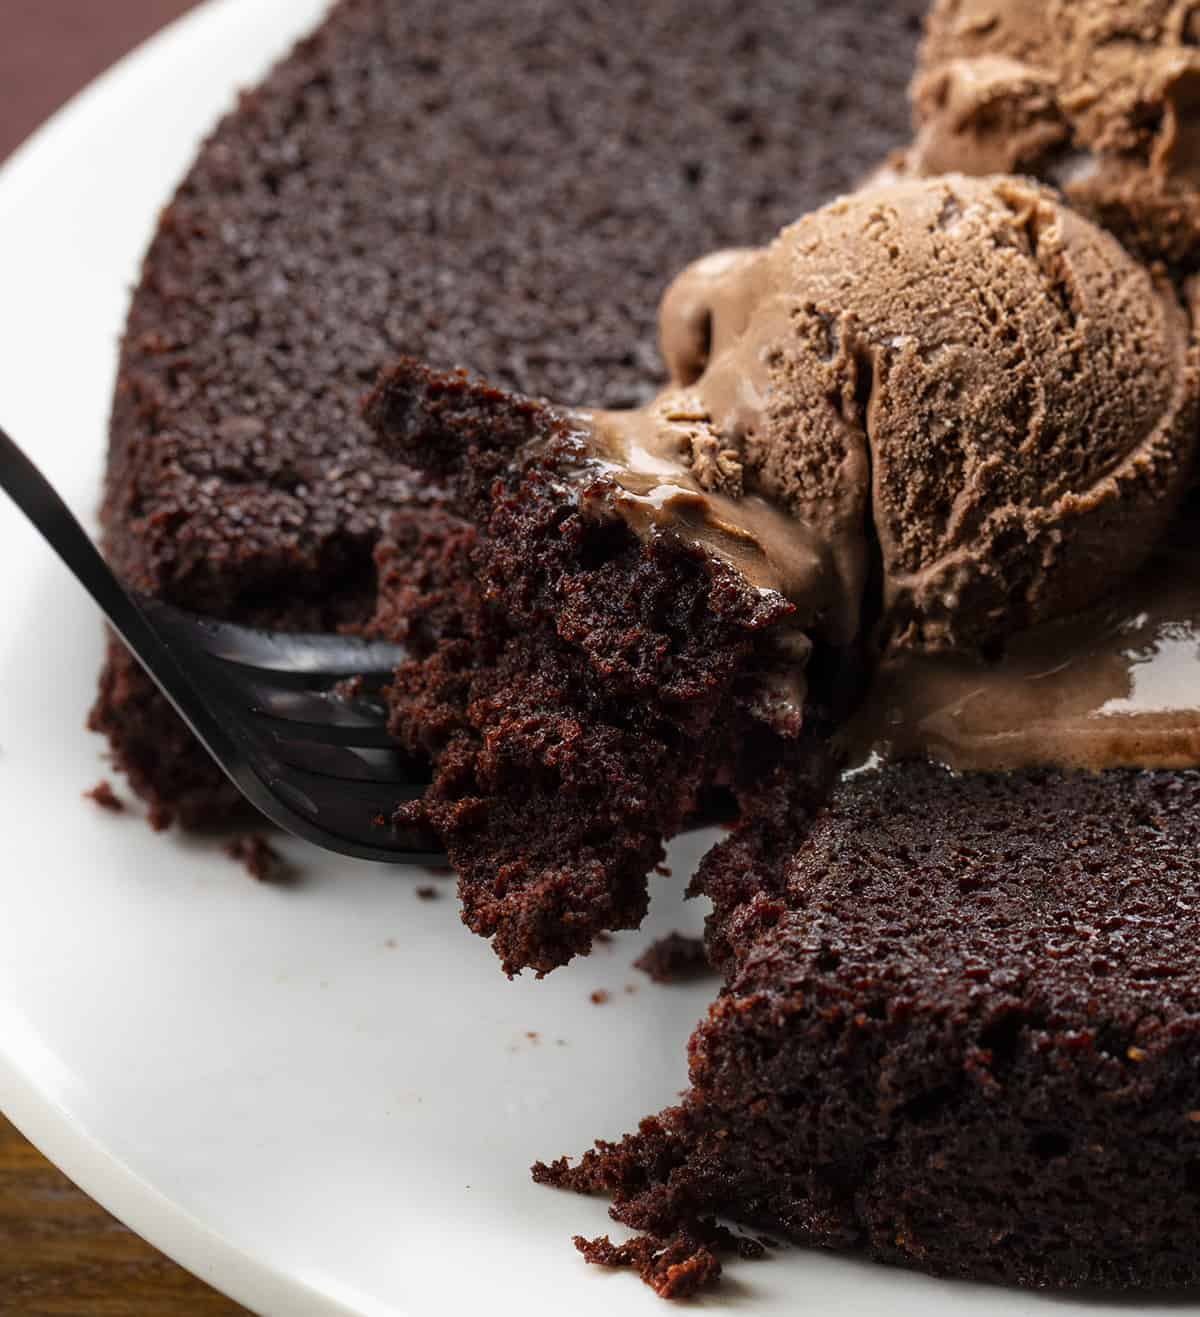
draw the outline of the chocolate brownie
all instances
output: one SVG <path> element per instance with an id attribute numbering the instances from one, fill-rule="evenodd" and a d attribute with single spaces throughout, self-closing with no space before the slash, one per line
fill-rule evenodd
<path id="1" fill-rule="evenodd" d="M 908 0 L 881 7 L 863 0 L 723 0 L 700 11 L 683 0 L 624 0 L 583 10 L 538 0 L 476 5 L 468 22 L 436 0 L 341 0 L 324 23 L 217 127 L 161 219 L 130 308 L 113 411 L 104 522 L 107 553 L 131 585 L 201 611 L 283 627 L 363 626 L 376 612 L 376 547 L 396 575 L 407 546 L 422 545 L 424 576 L 451 564 L 434 547 L 439 534 L 456 534 L 430 491 L 373 450 L 356 404 L 381 367 L 407 352 L 439 366 L 467 364 L 504 386 L 573 403 L 616 406 L 647 399 L 662 375 L 653 326 L 659 292 L 686 260 L 721 246 L 758 242 L 819 201 L 850 186 L 907 135 L 905 93 L 924 4 Z M 159 820 L 197 824 L 228 818 L 238 799 L 120 644 L 112 643 L 91 724 L 110 738 L 119 763 Z M 443 614 L 416 590 L 384 601 L 378 623 L 408 634 L 398 607 L 415 606 L 426 634 Z"/>
<path id="2" fill-rule="evenodd" d="M 762 699 L 763 683 L 779 662 L 779 637 L 790 625 L 794 607 L 678 535 L 667 533 L 644 540 L 605 501 L 604 489 L 579 478 L 580 436 L 570 413 L 407 359 L 385 375 L 365 411 L 384 448 L 419 468 L 445 489 L 449 508 L 475 528 L 452 548 L 467 566 L 453 625 L 443 614 L 436 645 L 399 669 L 391 691 L 392 729 L 405 748 L 432 760 L 435 781 L 422 800 L 398 809 L 396 823 L 430 830 L 445 847 L 457 872 L 466 923 L 492 942 L 509 974 L 528 966 L 543 974 L 589 948 L 598 932 L 637 926 L 646 910 L 648 873 L 663 859 L 663 841 L 679 830 L 705 790 L 721 782 L 744 788 L 764 763 L 800 764 L 852 692 L 832 685 L 825 705 L 813 700 L 803 730 Z"/>
<path id="3" fill-rule="evenodd" d="M 1192 953 L 1200 928 L 1200 773 L 954 775 L 930 766 L 905 764 L 844 782 L 800 845 L 782 849 L 763 819 L 708 857 L 700 883 L 715 894 L 728 985 L 690 1042 L 691 1088 L 684 1100 L 618 1144 L 600 1144 L 573 1169 L 564 1161 L 534 1171 L 545 1182 L 614 1194 L 616 1219 L 648 1233 L 656 1250 L 707 1238 L 705 1220 L 715 1214 L 760 1224 L 806 1244 L 864 1251 L 876 1259 L 945 1275 L 1054 1287 L 1180 1287 L 1200 1283 L 1191 1230 L 1200 1199 L 1200 994 Z M 758 895 L 728 903 L 754 862 L 766 882 Z"/>

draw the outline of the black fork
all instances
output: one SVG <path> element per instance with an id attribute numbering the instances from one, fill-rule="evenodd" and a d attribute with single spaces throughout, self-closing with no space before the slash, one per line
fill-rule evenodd
<path id="1" fill-rule="evenodd" d="M 326 849 L 358 858 L 393 863 L 443 863 L 445 857 L 394 831 L 390 819 L 395 806 L 422 794 L 425 784 L 420 766 L 403 754 L 389 734 L 382 689 L 406 655 L 401 647 L 354 637 L 267 631 L 205 618 L 125 589 L 55 490 L 14 441 L 0 427 L 0 484 L 95 600 L 121 638 L 222 769 L 253 805 L 279 827 Z"/>

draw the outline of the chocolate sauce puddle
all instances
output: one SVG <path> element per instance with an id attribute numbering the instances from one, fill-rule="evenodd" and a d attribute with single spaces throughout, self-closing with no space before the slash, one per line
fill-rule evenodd
<path id="1" fill-rule="evenodd" d="M 1004 656 L 993 663 L 962 655 L 897 656 L 883 661 L 867 699 L 840 738 L 847 748 L 851 771 L 900 759 L 926 758 L 959 772 L 1017 770 L 1044 767 L 1098 771 L 1120 767 L 1178 770 L 1200 766 L 1200 533 L 1189 527 L 1190 544 L 1177 543 L 1156 555 L 1134 581 L 1101 607 L 1014 636 Z"/>

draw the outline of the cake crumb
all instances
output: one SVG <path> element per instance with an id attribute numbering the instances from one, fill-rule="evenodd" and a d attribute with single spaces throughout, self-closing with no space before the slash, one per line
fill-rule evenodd
<path id="1" fill-rule="evenodd" d="M 662 1298 L 685 1298 L 716 1282 L 721 1274 L 720 1255 L 733 1254 L 747 1260 L 763 1258 L 767 1249 L 763 1241 L 746 1234 L 737 1234 L 711 1217 L 672 1212 L 660 1218 L 665 1225 L 660 1234 L 649 1230 L 617 1245 L 606 1235 L 592 1240 L 575 1235 L 574 1246 L 590 1264 L 633 1271 Z M 530 1170 L 536 1184 L 588 1193 L 611 1188 L 604 1169 L 597 1178 L 596 1156 L 588 1154 L 576 1168 L 563 1156 L 550 1163 L 537 1162 Z"/>
<path id="2" fill-rule="evenodd" d="M 436 887 L 428 885 L 416 887 L 416 896 L 423 901 L 431 901 L 439 898 L 439 893 Z"/>
<path id="3" fill-rule="evenodd" d="M 634 968 L 644 972 L 656 983 L 667 984 L 691 981 L 708 975 L 711 971 L 702 939 L 675 932 L 657 940 L 634 962 Z"/>
<path id="4" fill-rule="evenodd" d="M 83 793 L 85 799 L 91 799 L 99 808 L 112 813 L 123 813 L 126 808 L 124 801 L 118 797 L 109 781 L 105 778 L 90 790 Z"/>
<path id="5" fill-rule="evenodd" d="M 665 878 L 669 878 L 673 876 L 673 871 L 667 864 L 660 864 L 655 867 L 654 873 Z"/>
<path id="6" fill-rule="evenodd" d="M 362 675 L 357 675 L 344 679 L 336 684 L 333 691 L 335 698 L 348 702 L 359 698 L 364 693 L 365 683 Z"/>
<path id="7" fill-rule="evenodd" d="M 610 993 L 604 989 L 596 989 L 590 995 L 590 999 L 593 1004 L 600 1005 L 607 1003 L 610 999 Z"/>
<path id="8" fill-rule="evenodd" d="M 150 808 L 147 816 L 147 820 L 151 828 L 157 832 L 162 832 L 167 830 L 173 825 L 175 816 L 173 811 L 160 803 L 153 803 Z"/>
<path id="9" fill-rule="evenodd" d="M 540 1034 L 536 1031 L 526 1031 L 525 1037 L 530 1041 L 536 1044 L 540 1042 Z"/>
<path id="10" fill-rule="evenodd" d="M 667 1240 L 642 1235 L 617 1246 L 606 1235 L 590 1240 L 580 1236 L 573 1237 L 575 1246 L 588 1263 L 609 1268 L 634 1270 L 659 1297 L 666 1299 L 686 1298 L 715 1283 L 721 1275 L 721 1264 L 709 1246 L 683 1231 Z"/>
<path id="11" fill-rule="evenodd" d="M 260 882 L 280 884 L 290 881 L 294 876 L 293 870 L 279 853 L 261 835 L 251 834 L 236 839 L 225 846 L 225 853 L 232 859 L 241 863 L 253 878 Z"/>
<path id="12" fill-rule="evenodd" d="M 601 931 L 595 934 L 593 941 L 596 945 L 608 946 L 612 944 L 614 940 L 611 934 Z"/>

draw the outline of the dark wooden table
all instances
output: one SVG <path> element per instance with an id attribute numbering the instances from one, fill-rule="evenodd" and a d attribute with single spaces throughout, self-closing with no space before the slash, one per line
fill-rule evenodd
<path id="1" fill-rule="evenodd" d="M 233 1317 L 245 1311 L 170 1262 L 88 1199 L 0 1117 L 0 1313 L 31 1317 Z M 128 49 L 189 8 L 196 0 L 0 0 L 0 161 L 45 118 Z"/>

